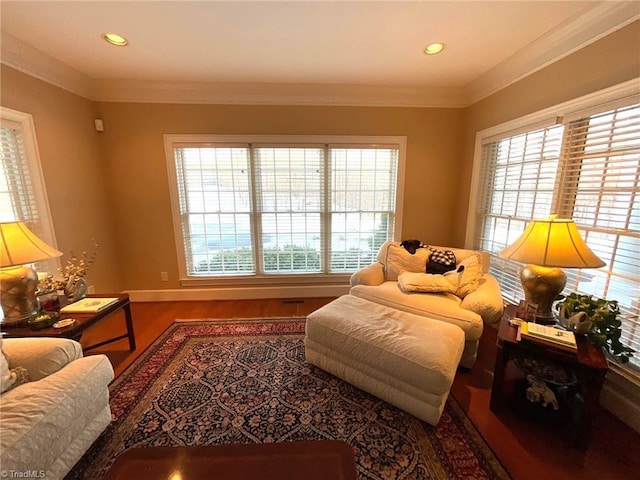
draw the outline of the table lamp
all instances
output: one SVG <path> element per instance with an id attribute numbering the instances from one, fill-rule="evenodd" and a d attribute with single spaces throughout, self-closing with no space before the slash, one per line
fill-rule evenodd
<path id="1" fill-rule="evenodd" d="M 4 317 L 1 321 L 3 326 L 22 323 L 37 313 L 36 293 L 38 282 L 37 274 L 28 264 L 59 256 L 63 254 L 41 240 L 20 221 L 0 223 L 0 298 Z"/>
<path id="2" fill-rule="evenodd" d="M 573 220 L 565 219 L 560 219 L 553 215 L 547 220 L 532 220 L 520 237 L 511 245 L 499 253 L 500 257 L 517 261 L 528 264 L 521 270 L 520 277 L 527 302 L 537 304 L 538 308 L 536 316 L 536 323 L 550 324 L 556 321 L 552 311 L 552 303 L 563 290 L 566 284 L 566 275 L 561 268 L 600 268 L 606 264 L 592 252 L 581 237 Z"/>

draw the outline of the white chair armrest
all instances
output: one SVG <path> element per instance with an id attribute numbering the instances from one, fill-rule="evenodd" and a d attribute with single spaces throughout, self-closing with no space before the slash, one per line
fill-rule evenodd
<path id="1" fill-rule="evenodd" d="M 69 339 L 44 337 L 27 337 L 29 338 L 4 339 L 2 343 L 4 351 L 9 361 L 10 368 L 23 367 L 28 369 L 30 381 L 39 380 L 53 373 L 58 371 L 71 362 L 83 356 L 82 347 L 78 342 Z"/>
<path id="2" fill-rule="evenodd" d="M 485 323 L 492 324 L 499 321 L 502 317 L 504 306 L 499 285 L 495 277 L 489 274 L 483 274 L 479 281 L 479 287 L 473 292 L 467 295 L 461 303 L 461 307 L 474 312 L 480 315 Z"/>
<path id="3" fill-rule="evenodd" d="M 350 278 L 350 283 L 352 287 L 358 285 L 365 285 L 376 286 L 381 284 L 385 281 L 384 272 L 384 266 L 380 263 L 374 263 L 355 272 Z"/>

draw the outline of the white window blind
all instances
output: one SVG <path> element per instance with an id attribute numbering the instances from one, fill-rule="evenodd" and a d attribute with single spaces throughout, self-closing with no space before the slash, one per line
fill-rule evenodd
<path id="1" fill-rule="evenodd" d="M 640 209 L 640 105 L 631 105 L 571 122 L 567 128 L 567 138 L 563 153 L 564 163 L 558 197 L 558 211 L 563 217 L 573 218 L 590 248 L 608 265 L 600 269 L 574 270 L 569 277 L 567 289 L 618 301 L 624 318 L 622 342 L 640 352 Z M 640 353 L 631 360 L 640 365 Z"/>
<path id="2" fill-rule="evenodd" d="M 558 125 L 521 134 L 484 145 L 482 154 L 484 194 L 481 201 L 481 223 L 479 246 L 492 255 L 490 272 L 499 279 L 505 298 L 513 302 L 524 296 L 519 278 L 519 272 L 521 265 L 517 262 L 500 258 L 497 254 L 517 239 L 531 219 L 547 217 L 552 211 L 556 178 L 560 155 L 563 130 L 563 125 Z"/>
<path id="3" fill-rule="evenodd" d="M 201 143 L 167 142 L 167 148 L 171 153 L 169 171 L 175 178 L 172 197 L 176 227 L 176 242 L 184 261 L 184 273 L 191 278 L 249 276 L 346 274 L 372 262 L 381 244 L 393 238 L 396 219 L 396 202 L 399 161 L 399 146 L 386 144 L 336 144 L 316 142 L 267 143 L 260 137 L 261 142 L 239 144 L 217 143 L 211 140 Z"/>
<path id="4" fill-rule="evenodd" d="M 195 275 L 230 275 L 255 272 L 254 252 L 252 244 L 251 199 L 249 153 L 248 146 L 220 146 L 216 147 L 190 147 L 178 148 L 174 150 L 183 242 L 188 271 Z"/>
<path id="5" fill-rule="evenodd" d="M 330 177 L 331 253 L 330 267 L 332 272 L 352 271 L 373 263 L 378 250 L 384 241 L 393 237 L 397 176 L 398 151 L 394 148 L 331 147 L 330 152 Z"/>
<path id="6" fill-rule="evenodd" d="M 0 221 L 4 222 L 21 220 L 40 238 L 52 246 L 56 245 L 50 220 L 47 199 L 39 163 L 32 120 L 29 115 L 3 108 L 0 111 Z M 57 259 L 36 263 L 36 269 L 53 273 L 58 269 L 60 263 Z"/>
<path id="7" fill-rule="evenodd" d="M 633 104 L 579 118 L 565 124 L 533 131 L 485 144 L 482 151 L 483 167 L 480 180 L 482 196 L 477 217 L 479 222 L 477 246 L 492 253 L 492 273 L 498 277 L 505 299 L 515 302 L 524 297 L 519 279 L 521 264 L 500 259 L 497 254 L 516 239 L 530 220 L 558 213 L 560 217 L 573 218 L 589 247 L 608 264 L 600 269 L 565 269 L 568 279 L 565 293 L 578 292 L 618 301 L 622 312 L 623 343 L 640 352 L 640 105 Z M 630 362 L 640 367 L 640 355 L 636 354 Z"/>
<path id="8" fill-rule="evenodd" d="M 2 175 L 0 179 L 0 220 L 4 222 L 8 221 L 23 220 L 37 235 L 42 234 L 35 199 L 33 193 L 30 174 L 26 158 L 21 125 L 15 122 L 3 121 L 0 125 L 0 150 L 2 165 Z"/>
<path id="9" fill-rule="evenodd" d="M 261 255 L 264 271 L 268 273 L 285 273 L 300 272 L 313 273 L 322 271 L 322 253 L 321 249 L 322 223 L 322 214 L 324 206 L 324 147 L 277 147 L 257 146 L 254 150 L 255 156 L 257 195 L 259 222 L 261 230 Z"/>

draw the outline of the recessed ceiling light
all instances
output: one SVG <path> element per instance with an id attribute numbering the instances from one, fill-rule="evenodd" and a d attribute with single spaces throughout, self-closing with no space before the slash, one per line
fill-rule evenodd
<path id="1" fill-rule="evenodd" d="M 445 48 L 445 44 L 441 43 L 434 43 L 429 45 L 424 49 L 424 53 L 428 55 L 434 55 L 439 53 Z"/>
<path id="2" fill-rule="evenodd" d="M 117 34 L 113 33 L 106 33 L 102 36 L 105 41 L 106 41 L 111 44 L 117 46 L 124 46 L 128 45 L 128 40 L 125 38 Z"/>

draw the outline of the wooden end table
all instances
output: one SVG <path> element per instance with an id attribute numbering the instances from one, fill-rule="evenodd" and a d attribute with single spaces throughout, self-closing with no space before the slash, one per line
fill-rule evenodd
<path id="1" fill-rule="evenodd" d="M 44 337 L 48 337 L 69 338 L 75 340 L 79 340 L 84 330 L 95 324 L 95 323 L 120 310 L 124 311 L 127 333 L 83 348 L 86 351 L 120 340 L 124 338 L 128 338 L 130 351 L 135 350 L 136 345 L 131 313 L 129 294 L 113 294 L 87 295 L 93 298 L 116 297 L 118 298 L 117 302 L 108 306 L 96 313 L 61 313 L 60 319 L 65 318 L 73 318 L 76 322 L 68 327 L 56 328 L 50 327 L 38 330 L 34 330 L 27 326 L 14 327 L 8 326 L 3 329 L 3 338 Z"/>
<path id="2" fill-rule="evenodd" d="M 506 380 L 507 366 L 509 362 L 519 362 L 534 361 L 563 369 L 575 375 L 576 383 L 571 387 L 583 400 L 583 404 L 567 413 L 572 427 L 568 433 L 572 446 L 581 449 L 586 449 L 593 420 L 599 411 L 599 396 L 608 368 L 607 360 L 602 349 L 595 346 L 584 336 L 576 336 L 577 352 L 569 352 L 528 340 L 517 341 L 518 328 L 509 324 L 509 320 L 515 316 L 516 306 L 510 305 L 505 310 L 497 337 L 497 350 L 490 402 L 490 409 L 495 412 L 502 410 L 517 393 Z"/>

